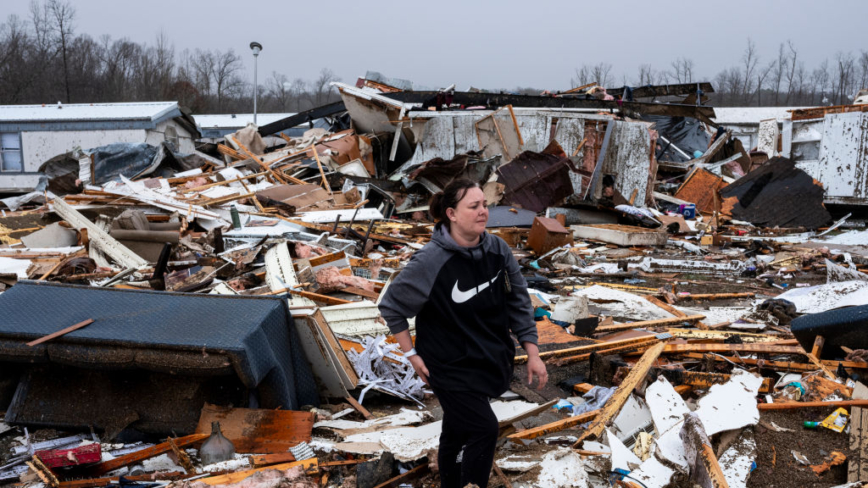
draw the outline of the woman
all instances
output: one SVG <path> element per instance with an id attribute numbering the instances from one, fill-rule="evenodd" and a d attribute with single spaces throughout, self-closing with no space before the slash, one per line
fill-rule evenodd
<path id="1" fill-rule="evenodd" d="M 508 246 L 503 240 L 486 232 L 488 211 L 483 192 L 477 183 L 463 179 L 454 181 L 431 199 L 429 211 L 437 222 L 431 242 L 417 252 L 389 287 L 379 307 L 382 316 L 420 378 L 427 383 L 438 397 L 444 413 L 438 460 L 442 488 L 463 487 L 470 483 L 486 488 L 492 464 L 498 433 L 498 422 L 489 404 L 489 398 L 498 397 L 507 390 L 512 378 L 515 347 L 510 332 L 514 334 L 528 354 L 528 384 L 536 377 L 541 389 L 547 381 L 547 373 L 538 353 L 536 328 L 526 283 Z M 408 317 L 416 317 L 416 353 L 408 328 Z"/>

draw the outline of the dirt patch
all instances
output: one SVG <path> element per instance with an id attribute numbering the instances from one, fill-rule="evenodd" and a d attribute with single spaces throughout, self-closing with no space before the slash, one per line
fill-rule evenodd
<path id="1" fill-rule="evenodd" d="M 803 422 L 821 420 L 831 413 L 830 409 L 799 409 L 791 411 L 761 412 L 761 423 L 773 422 L 779 426 L 793 430 L 796 432 L 776 432 L 760 425 L 756 426 L 757 455 L 756 462 L 757 466 L 748 479 L 748 488 L 788 487 L 815 488 L 836 486 L 847 482 L 847 463 L 833 467 L 821 477 L 816 476 L 808 467 L 797 462 L 792 453 L 793 450 L 801 453 L 813 464 L 821 464 L 832 451 L 840 451 L 849 458 L 851 454 L 849 450 L 849 436 L 845 433 L 838 433 L 822 428 L 814 430 L 803 428 Z"/>

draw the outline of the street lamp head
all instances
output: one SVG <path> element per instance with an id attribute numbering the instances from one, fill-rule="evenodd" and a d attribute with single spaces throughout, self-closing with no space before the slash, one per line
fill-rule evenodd
<path id="1" fill-rule="evenodd" d="M 250 43 L 250 48 L 253 52 L 254 57 L 255 56 L 259 56 L 258 55 L 262 49 L 262 45 L 259 43 L 254 41 Z"/>

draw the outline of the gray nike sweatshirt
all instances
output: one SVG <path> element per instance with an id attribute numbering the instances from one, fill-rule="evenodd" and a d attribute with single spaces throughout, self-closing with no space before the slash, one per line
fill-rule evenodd
<path id="1" fill-rule="evenodd" d="M 505 241 L 484 231 L 476 247 L 464 247 L 457 244 L 441 223 L 435 227 L 431 242 L 415 253 L 411 260 L 388 288 L 379 306 L 380 313 L 393 334 L 407 330 L 409 317 L 416 317 L 416 349 L 428 368 L 432 387 L 458 391 L 479 391 L 491 397 L 499 396 L 507 389 L 512 377 L 515 346 L 510 331 L 521 342 L 537 343 L 537 332 L 526 282 L 514 257 Z"/>

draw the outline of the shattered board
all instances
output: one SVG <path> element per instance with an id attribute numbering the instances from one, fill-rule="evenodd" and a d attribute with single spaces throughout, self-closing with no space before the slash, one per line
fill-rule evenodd
<path id="1" fill-rule="evenodd" d="M 413 461 L 425 456 L 428 450 L 435 449 L 439 446 L 439 437 L 442 430 L 442 420 L 417 427 L 406 427 L 377 432 L 362 433 L 348 436 L 340 443 L 334 444 L 333 447 L 341 451 L 360 454 L 376 454 L 386 451 L 393 453 L 396 459 L 403 462 Z M 509 419 L 538 408 L 538 405 L 521 401 L 503 402 L 491 402 L 492 408 L 498 420 Z"/>
<path id="2" fill-rule="evenodd" d="M 572 296 L 586 296 L 592 304 L 602 310 L 604 314 L 618 319 L 622 318 L 631 321 L 637 321 L 673 318 L 671 314 L 639 296 L 633 294 L 598 285 L 573 292 Z"/>
<path id="3" fill-rule="evenodd" d="M 783 158 L 773 158 L 764 165 L 720 190 L 722 201 L 721 212 L 735 219 L 747 221 L 757 226 L 790 228 L 801 227 L 816 229 L 829 223 L 832 219 L 824 205 L 824 190 L 822 184 L 794 165 L 793 161 Z"/>

